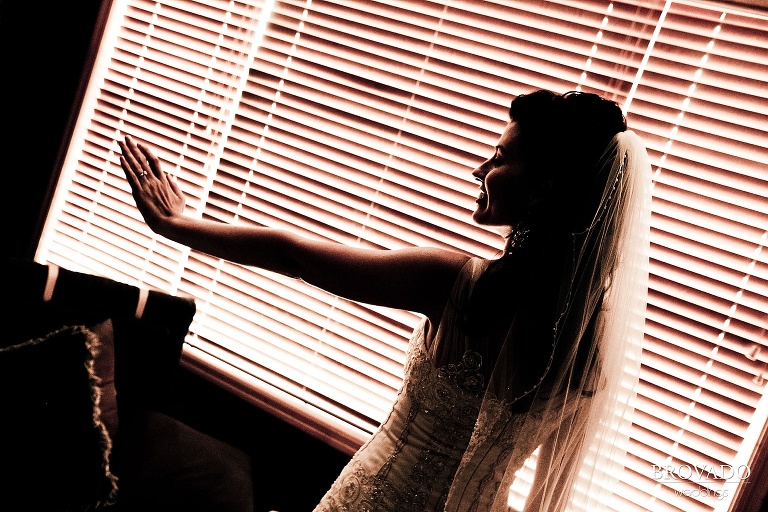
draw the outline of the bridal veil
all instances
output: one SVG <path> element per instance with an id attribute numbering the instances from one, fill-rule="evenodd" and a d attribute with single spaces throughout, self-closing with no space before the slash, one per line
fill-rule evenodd
<path id="1" fill-rule="evenodd" d="M 510 488 L 524 488 L 513 508 L 524 512 L 601 511 L 607 505 L 624 467 L 636 383 L 638 379 L 647 294 L 650 204 L 650 166 L 643 143 L 633 131 L 624 131 L 614 136 L 602 156 L 594 182 L 600 184 L 599 204 L 584 230 L 570 233 L 563 275 L 557 279 L 554 328 L 549 330 L 551 339 L 530 341 L 545 349 L 546 368 L 521 388 L 520 375 L 525 369 L 525 347 L 520 345 L 519 334 L 509 333 L 494 360 L 472 438 L 456 474 L 445 505 L 445 511 L 509 511 Z M 457 347 L 455 354 L 436 354 L 437 361 L 457 356 L 467 347 Z M 528 457 L 537 449 L 538 457 Z"/>

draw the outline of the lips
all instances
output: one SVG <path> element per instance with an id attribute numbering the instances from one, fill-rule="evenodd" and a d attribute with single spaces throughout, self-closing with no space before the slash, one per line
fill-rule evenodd
<path id="1" fill-rule="evenodd" d="M 487 195 L 487 193 L 484 187 L 484 178 L 482 177 L 476 176 L 475 179 L 478 183 L 479 181 L 480 188 L 478 196 L 475 202 L 479 204 L 485 202 Z"/>

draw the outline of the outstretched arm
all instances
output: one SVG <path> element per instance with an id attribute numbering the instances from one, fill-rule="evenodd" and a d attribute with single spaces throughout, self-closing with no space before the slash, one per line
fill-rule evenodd
<path id="1" fill-rule="evenodd" d="M 380 250 L 356 248 L 336 243 L 308 239 L 283 230 L 261 227 L 232 225 L 214 221 L 195 219 L 184 215 L 185 198 L 179 187 L 162 171 L 159 159 L 146 147 L 126 137 L 125 142 L 119 142 L 122 153 L 121 163 L 138 208 L 150 228 L 161 235 L 192 248 L 233 262 L 265 269 L 298 278 L 333 293 L 353 300 L 422 313 L 433 321 L 438 320 L 459 270 L 469 258 L 466 254 L 434 248 L 412 248 L 397 250 Z"/>

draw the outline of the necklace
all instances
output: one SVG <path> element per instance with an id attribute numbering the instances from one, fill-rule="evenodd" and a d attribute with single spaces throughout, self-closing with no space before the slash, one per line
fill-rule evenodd
<path id="1" fill-rule="evenodd" d="M 515 228 L 508 238 L 505 246 L 504 253 L 506 255 L 510 254 L 522 245 L 528 237 L 530 231 L 527 227 L 521 226 Z"/>

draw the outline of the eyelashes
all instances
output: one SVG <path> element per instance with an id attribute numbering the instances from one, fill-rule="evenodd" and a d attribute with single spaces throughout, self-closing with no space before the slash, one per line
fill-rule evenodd
<path id="1" fill-rule="evenodd" d="M 505 158 L 503 153 L 500 147 L 497 147 L 495 152 L 492 158 L 491 157 L 491 162 L 498 165 L 502 164 L 505 162 Z"/>

